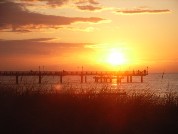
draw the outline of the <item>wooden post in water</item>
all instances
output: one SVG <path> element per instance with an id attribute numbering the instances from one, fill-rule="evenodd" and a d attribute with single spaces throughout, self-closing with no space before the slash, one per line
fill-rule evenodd
<path id="1" fill-rule="evenodd" d="M 95 82 L 98 83 L 98 79 L 99 78 L 95 77 Z"/>
<path id="2" fill-rule="evenodd" d="M 63 80 L 62 79 L 62 73 L 61 71 L 60 77 L 60 81 L 61 85 Z"/>
<path id="3" fill-rule="evenodd" d="M 19 84 L 18 75 L 16 75 L 16 84 Z"/>
<path id="4" fill-rule="evenodd" d="M 85 83 L 87 83 L 87 76 L 85 76 Z"/>
<path id="5" fill-rule="evenodd" d="M 127 76 L 127 83 L 131 82 L 129 80 L 129 76 Z"/>
<path id="6" fill-rule="evenodd" d="M 101 81 L 99 82 L 103 83 L 103 79 L 102 75 L 100 79 Z"/>
<path id="7" fill-rule="evenodd" d="M 96 83 L 96 77 L 92 77 L 94 78 L 94 82 Z"/>
<path id="8" fill-rule="evenodd" d="M 83 65 L 82 67 L 81 78 L 81 83 L 83 83 Z"/>
<path id="9" fill-rule="evenodd" d="M 122 80 L 121 82 L 122 78 L 120 76 L 119 78 L 119 82 L 121 85 Z"/>
<path id="10" fill-rule="evenodd" d="M 130 83 L 132 83 L 132 74 L 130 77 Z"/>
<path id="11" fill-rule="evenodd" d="M 81 74 L 81 83 L 83 83 L 83 74 Z"/>
<path id="12" fill-rule="evenodd" d="M 97 77 L 96 80 L 97 84 L 99 81 L 99 79 Z"/>
<path id="13" fill-rule="evenodd" d="M 40 65 L 39 68 L 39 84 L 41 84 L 41 74 Z"/>
<path id="14" fill-rule="evenodd" d="M 104 78 L 104 83 L 108 82 L 107 81 L 107 78 L 105 76 Z"/>
<path id="15" fill-rule="evenodd" d="M 41 78 L 42 80 L 41 73 L 40 71 L 39 78 L 39 84 L 41 84 Z"/>
<path id="16" fill-rule="evenodd" d="M 120 83 L 120 79 L 118 75 L 117 76 L 117 83 Z"/>
<path id="17" fill-rule="evenodd" d="M 108 79 L 110 80 L 110 83 L 112 83 L 112 78 Z"/>
<path id="18" fill-rule="evenodd" d="M 141 75 L 141 83 L 143 83 L 143 75 Z"/>

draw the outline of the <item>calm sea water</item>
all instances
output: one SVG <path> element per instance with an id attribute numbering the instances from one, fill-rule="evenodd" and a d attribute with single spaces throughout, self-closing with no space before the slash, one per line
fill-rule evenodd
<path id="1" fill-rule="evenodd" d="M 115 90 L 126 91 L 133 91 L 133 90 L 137 91 L 148 90 L 152 90 L 158 92 L 165 92 L 169 90 L 175 91 L 178 92 L 178 73 L 174 73 L 170 74 L 150 74 L 144 77 L 144 82 L 140 84 L 141 78 L 139 77 L 133 77 L 133 83 L 127 83 L 126 81 L 126 77 L 123 79 L 121 84 L 118 84 L 114 79 L 112 83 L 95 83 L 93 77 L 94 76 L 88 76 L 87 79 L 87 83 L 80 84 L 80 77 L 78 76 L 67 76 L 63 77 L 63 82 L 64 83 L 60 84 L 60 78 L 56 76 L 52 77 L 47 76 L 42 78 L 42 83 L 40 86 L 38 83 L 38 77 L 19 77 L 20 84 L 18 85 L 15 84 L 15 77 L 0 77 L 0 85 L 2 86 L 6 85 L 10 86 L 10 85 L 18 87 L 20 86 L 24 88 L 30 88 L 32 85 L 34 90 L 36 88 L 48 89 L 61 90 L 59 91 L 68 90 L 73 90 L 73 89 L 77 90 L 81 90 L 85 91 L 89 90 L 98 91 L 105 89 L 115 91 Z"/>

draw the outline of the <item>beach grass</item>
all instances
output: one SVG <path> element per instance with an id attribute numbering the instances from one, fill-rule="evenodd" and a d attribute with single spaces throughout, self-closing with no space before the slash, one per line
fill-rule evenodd
<path id="1" fill-rule="evenodd" d="M 170 89 L 163 94 L 157 94 L 150 90 L 146 89 L 141 92 L 124 93 L 122 92 L 109 92 L 110 89 L 105 88 L 100 92 L 94 92 L 90 90 L 84 93 L 82 88 L 77 94 L 74 90 L 66 90 L 66 92 L 59 92 L 55 90 L 45 92 L 42 87 L 37 89 L 32 85 L 26 90 L 20 93 L 21 87 L 1 86 L 0 89 L 0 119 L 1 123 L 0 128 L 0 133 L 16 133 L 45 134 L 43 133 L 58 134 L 98 134 L 178 134 L 178 95 Z"/>

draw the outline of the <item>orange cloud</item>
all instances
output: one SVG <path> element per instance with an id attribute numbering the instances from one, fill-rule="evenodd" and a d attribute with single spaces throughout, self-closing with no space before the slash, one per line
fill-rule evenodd
<path id="1" fill-rule="evenodd" d="M 1 15 L 0 24 L 0 30 L 6 29 L 10 29 L 13 31 L 22 31 L 26 30 L 29 31 L 33 29 L 48 28 L 62 28 L 59 26 L 69 25 L 76 22 L 89 22 L 96 23 L 101 21 L 105 19 L 97 17 L 88 17 L 90 18 L 84 17 L 69 17 L 61 16 L 47 15 L 31 12 L 26 9 L 23 5 L 24 4 L 9 2 L 1 2 L 0 5 L 0 17 Z"/>

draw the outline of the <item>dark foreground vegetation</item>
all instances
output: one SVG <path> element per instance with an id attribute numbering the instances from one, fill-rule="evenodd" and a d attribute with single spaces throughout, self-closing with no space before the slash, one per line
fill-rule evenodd
<path id="1" fill-rule="evenodd" d="M 84 134 L 178 134 L 178 100 L 177 96 L 171 93 L 168 93 L 161 97 L 157 95 L 148 92 L 140 94 L 130 94 L 128 95 L 116 93 L 107 93 L 105 92 L 97 94 L 91 93 L 82 93 L 78 94 L 70 93 L 48 93 L 44 94 L 38 93 L 31 93 L 27 92 L 19 95 L 11 94 L 4 94 L 4 92 L 0 94 L 0 133 L 5 134 L 9 133 L 18 134 L 22 133 L 25 134 Z"/>

